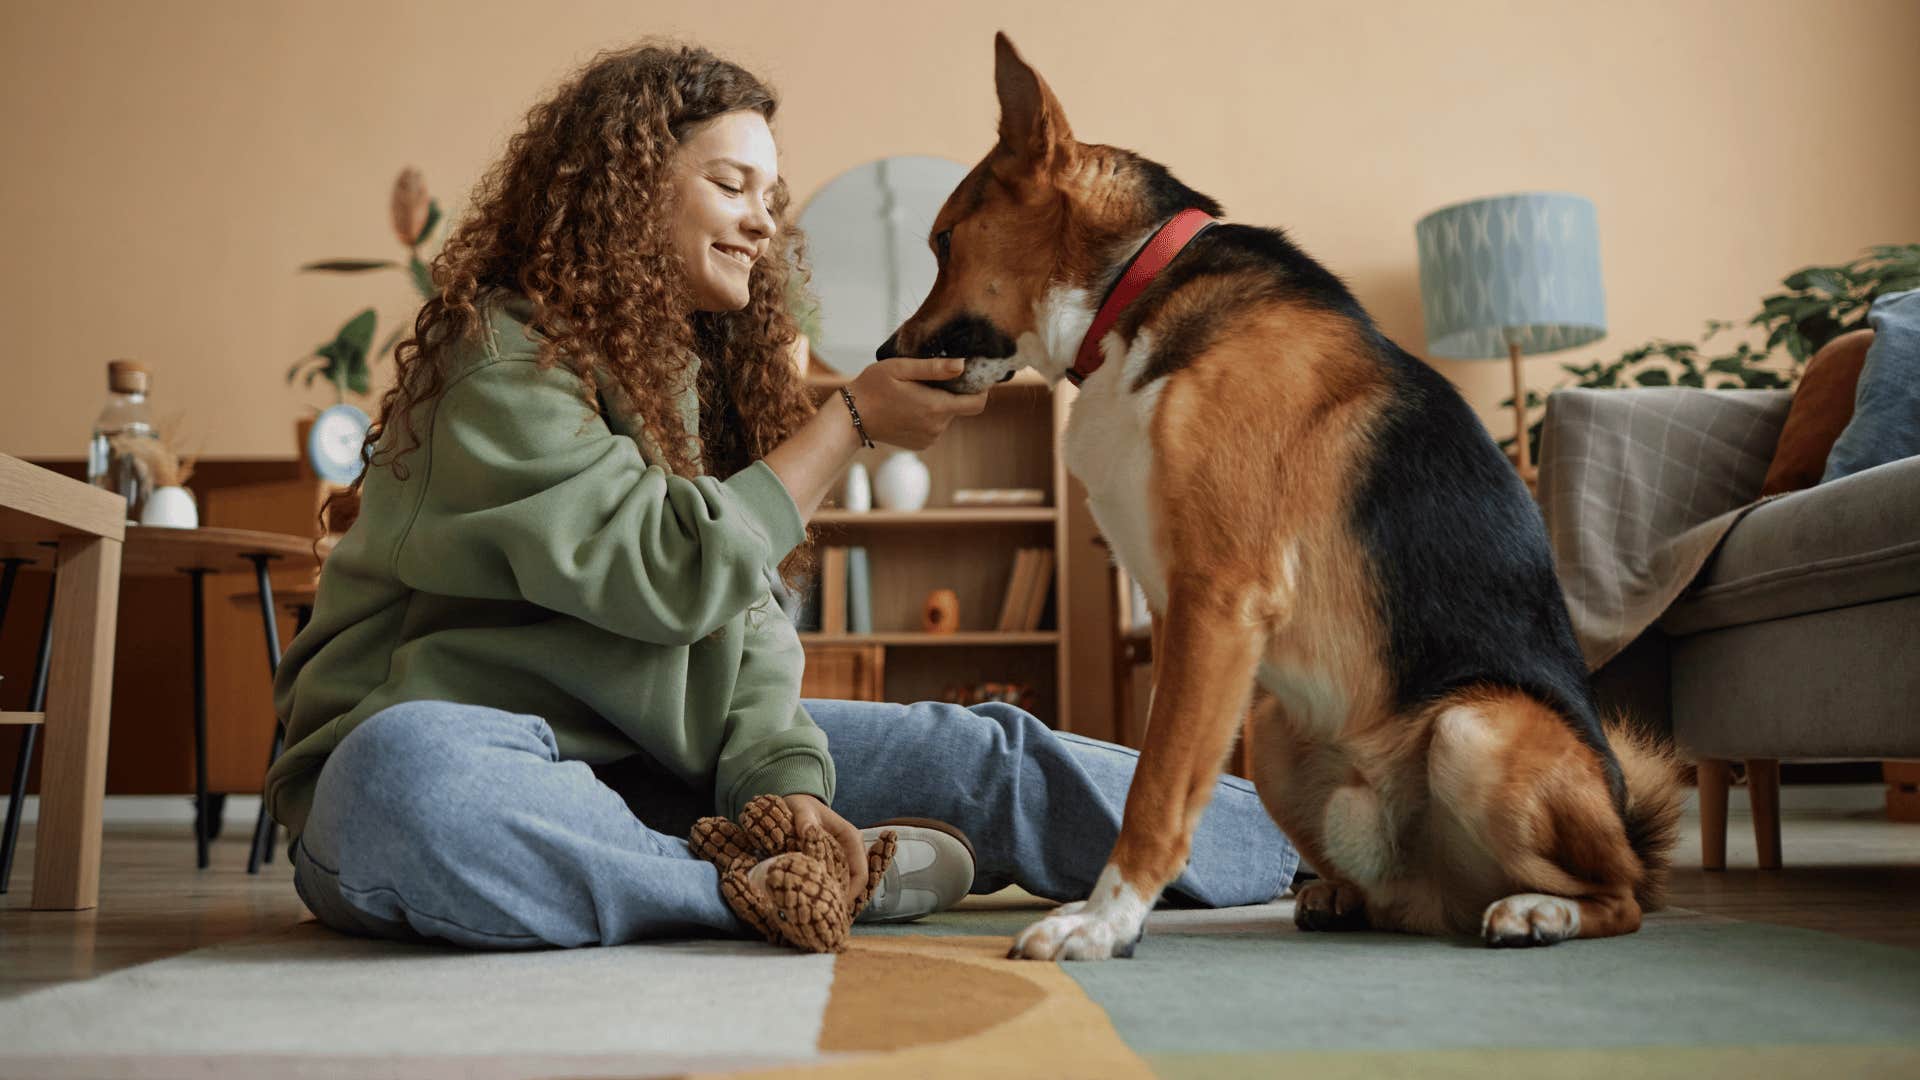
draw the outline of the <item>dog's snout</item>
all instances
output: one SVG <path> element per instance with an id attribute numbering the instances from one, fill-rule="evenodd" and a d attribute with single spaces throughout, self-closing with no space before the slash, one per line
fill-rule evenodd
<path id="1" fill-rule="evenodd" d="M 876 361 L 890 358 L 897 355 L 898 344 L 898 332 L 896 331 L 885 340 L 876 350 L 875 357 Z"/>

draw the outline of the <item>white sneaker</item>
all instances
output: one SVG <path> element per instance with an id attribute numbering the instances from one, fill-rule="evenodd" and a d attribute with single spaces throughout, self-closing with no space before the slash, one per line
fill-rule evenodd
<path id="1" fill-rule="evenodd" d="M 856 923 L 882 923 L 910 921 L 951 907 L 968 894 L 975 875 L 975 858 L 970 841 L 960 830 L 946 823 L 922 818 L 898 818 L 860 831 L 869 844 L 885 831 L 893 831 L 897 838 L 896 854 L 869 902 L 856 918 Z"/>

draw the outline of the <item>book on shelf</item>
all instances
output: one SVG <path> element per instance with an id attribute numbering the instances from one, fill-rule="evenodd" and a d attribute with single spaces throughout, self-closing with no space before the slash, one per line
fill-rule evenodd
<path id="1" fill-rule="evenodd" d="M 843 546 L 829 546 L 822 551 L 821 572 L 820 632 L 827 634 L 843 634 L 847 632 L 848 588 L 848 549 Z"/>
<path id="2" fill-rule="evenodd" d="M 863 546 L 854 546 L 846 550 L 847 598 L 847 626 L 850 633 L 869 634 L 873 632 L 873 617 L 871 595 L 871 577 L 868 550 Z"/>
<path id="3" fill-rule="evenodd" d="M 1035 559 L 1020 628 L 1025 631 L 1033 631 L 1039 628 L 1052 589 L 1054 552 L 1047 547 L 1034 550 Z"/>
<path id="4" fill-rule="evenodd" d="M 995 628 L 998 632 L 1010 632 L 1017 629 L 1019 620 L 1023 617 L 1030 567 L 1032 563 L 1032 549 L 1022 548 L 1017 551 Z"/>

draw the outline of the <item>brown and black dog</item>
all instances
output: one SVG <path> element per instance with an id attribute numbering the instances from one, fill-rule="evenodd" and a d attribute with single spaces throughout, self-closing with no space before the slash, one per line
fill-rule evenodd
<path id="1" fill-rule="evenodd" d="M 1011 955 L 1041 959 L 1130 956 L 1152 904 L 1187 861 L 1192 833 L 1248 710 L 1254 778 L 1267 808 L 1321 878 L 1300 890 L 1295 919 L 1301 928 L 1480 934 L 1490 946 L 1520 946 L 1629 933 L 1659 900 L 1679 807 L 1675 765 L 1661 749 L 1599 719 L 1553 569 L 1542 521 L 1525 488 L 1468 406 L 1441 376 L 1387 339 L 1340 281 L 1274 229 L 1218 222 L 1190 239 L 1072 369 L 1104 298 L 1161 227 L 1192 209 L 1217 218 L 1220 207 L 1154 163 L 1124 149 L 1075 141 L 1056 97 L 1002 35 L 995 40 L 1001 138 L 947 200 L 929 236 L 940 269 L 931 293 L 880 354 L 970 358 L 954 389 L 979 390 L 1025 366 L 1080 382 L 1064 451 L 1119 562 L 1142 584 L 1154 613 L 1156 644 L 1149 726 L 1118 840 L 1089 900 L 1063 906 L 1019 935 Z"/>

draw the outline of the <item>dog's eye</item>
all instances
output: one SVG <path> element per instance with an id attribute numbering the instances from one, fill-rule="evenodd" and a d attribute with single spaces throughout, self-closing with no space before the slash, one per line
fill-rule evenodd
<path id="1" fill-rule="evenodd" d="M 934 245 L 937 258 L 943 262 L 947 259 L 950 253 L 952 231 L 948 229 L 937 234 L 934 238 Z"/>

